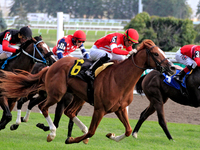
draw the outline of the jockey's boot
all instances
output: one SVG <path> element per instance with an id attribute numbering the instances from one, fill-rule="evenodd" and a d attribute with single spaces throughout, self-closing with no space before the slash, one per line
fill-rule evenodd
<path id="1" fill-rule="evenodd" d="M 106 56 L 104 56 L 95 61 L 89 69 L 85 71 L 85 74 L 91 78 L 93 81 L 95 77 L 94 73 L 97 68 L 107 62 L 109 61 L 107 60 L 111 60 L 110 59 L 106 53 Z"/>
<path id="2" fill-rule="evenodd" d="M 183 83 L 181 82 L 183 82 L 183 79 L 186 74 L 184 70 L 180 71 L 177 75 L 176 74 L 173 78 L 179 82 Z"/>

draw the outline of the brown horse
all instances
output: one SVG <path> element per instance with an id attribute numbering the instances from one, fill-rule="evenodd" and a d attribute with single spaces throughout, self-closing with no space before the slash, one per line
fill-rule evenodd
<path id="1" fill-rule="evenodd" d="M 26 71 L 30 72 L 35 62 L 39 62 L 43 63 L 47 65 L 52 64 L 54 61 L 55 63 L 55 58 L 51 56 L 53 54 L 52 53 L 49 48 L 39 35 L 39 37 L 37 36 L 26 42 L 20 46 L 20 52 L 16 54 L 13 54 L 10 58 L 5 61 L 7 63 L 3 63 L 3 69 L 7 71 L 13 71 L 16 69 L 26 70 Z M 3 110 L 3 114 L 2 118 L 0 122 L 0 130 L 5 128 L 6 124 L 12 120 L 12 116 L 11 112 L 17 100 L 18 99 L 8 99 L 5 97 L 1 97 L 0 100 L 0 104 Z M 0 76 L 1 78 L 1 74 Z"/>
<path id="2" fill-rule="evenodd" d="M 82 136 L 73 139 L 72 136 L 65 141 L 66 144 L 73 143 L 77 143 L 93 136 L 103 116 L 114 111 L 125 127 L 126 131 L 125 133 L 119 136 L 109 133 L 107 137 L 115 141 L 119 141 L 126 137 L 130 136 L 132 130 L 129 122 L 126 107 L 133 101 L 133 93 L 134 87 L 145 69 L 152 68 L 172 74 L 174 73 L 175 69 L 173 65 L 165 56 L 162 50 L 154 44 L 154 42 L 150 40 L 144 40 L 137 48 L 138 52 L 129 56 L 129 58 L 119 63 L 116 63 L 109 67 L 108 67 L 98 75 L 94 81 L 94 111 L 88 132 Z M 65 111 L 65 114 L 77 124 L 82 129 L 84 128 L 83 124 L 78 119 L 74 113 L 86 102 L 88 102 L 87 89 L 87 83 L 78 78 L 68 76 L 69 72 L 73 74 L 75 69 L 70 70 L 73 65 L 76 58 L 67 57 L 59 60 L 50 67 L 41 71 L 35 75 L 25 73 L 17 74 L 3 71 L 5 77 L 0 79 L 0 88 L 3 89 L 1 94 L 12 98 L 27 96 L 30 92 L 40 89 L 46 90 L 47 94 L 47 101 L 41 105 L 41 110 L 49 125 L 50 129 L 50 133 L 47 138 L 47 142 L 54 139 L 56 135 L 56 129 L 48 113 L 48 108 L 61 100 L 66 91 L 74 94 L 77 98 L 72 101 Z M 78 71 L 81 68 L 77 63 L 82 63 L 84 60 L 77 60 L 75 67 Z"/>

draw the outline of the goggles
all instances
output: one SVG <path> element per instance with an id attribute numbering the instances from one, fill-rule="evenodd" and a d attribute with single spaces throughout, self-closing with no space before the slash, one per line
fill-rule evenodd
<path id="1" fill-rule="evenodd" d="M 78 43 L 84 43 L 86 41 L 82 41 L 78 40 Z"/>
<path id="2" fill-rule="evenodd" d="M 136 44 L 130 40 L 128 40 L 128 43 L 131 44 Z"/>

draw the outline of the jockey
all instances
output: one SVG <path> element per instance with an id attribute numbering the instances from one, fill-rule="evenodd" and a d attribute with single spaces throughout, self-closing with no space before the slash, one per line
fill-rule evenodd
<path id="1" fill-rule="evenodd" d="M 177 61 L 185 65 L 186 65 L 186 67 L 176 75 L 173 78 L 178 81 L 181 82 L 183 82 L 183 78 L 186 74 L 187 72 L 191 71 L 191 70 L 196 68 L 196 66 L 200 67 L 200 46 L 194 45 L 186 45 L 182 47 L 176 52 L 176 56 L 175 57 Z"/>
<path id="2" fill-rule="evenodd" d="M 28 40 L 30 40 L 32 37 L 32 33 L 31 29 L 27 26 L 24 26 L 26 27 L 22 27 L 20 30 L 10 29 L 6 30 L 0 33 L 0 59 L 5 59 L 11 56 L 13 54 L 11 53 L 15 53 L 19 50 L 10 46 L 12 45 L 21 44 L 22 44 Z"/>
<path id="3" fill-rule="evenodd" d="M 58 41 L 56 46 L 54 46 L 53 50 L 52 50 L 55 56 L 57 56 L 58 59 L 62 59 L 61 58 L 69 56 L 71 57 L 73 57 L 69 54 L 74 51 L 78 48 L 80 48 L 81 51 L 84 58 L 89 59 L 89 54 L 87 53 L 83 44 L 85 42 L 86 38 L 86 37 L 85 33 L 81 30 L 76 30 L 78 31 L 75 31 L 73 35 L 68 35 L 64 37 L 59 40 Z"/>
<path id="4" fill-rule="evenodd" d="M 138 32 L 134 29 L 130 29 L 127 29 L 124 34 L 120 33 L 112 33 L 105 36 L 96 41 L 90 50 L 90 55 L 91 59 L 96 61 L 85 73 L 92 79 L 94 80 L 94 71 L 101 65 L 109 60 L 117 60 L 121 61 L 125 59 L 125 55 L 128 55 L 132 50 L 132 48 L 133 44 L 138 43 L 139 36 Z M 126 50 L 121 50 L 124 49 Z"/>

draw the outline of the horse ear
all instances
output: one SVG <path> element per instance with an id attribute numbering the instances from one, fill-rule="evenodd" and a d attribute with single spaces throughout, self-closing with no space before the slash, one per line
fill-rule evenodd
<path id="1" fill-rule="evenodd" d="M 40 35 L 39 36 L 42 40 L 42 36 Z"/>

